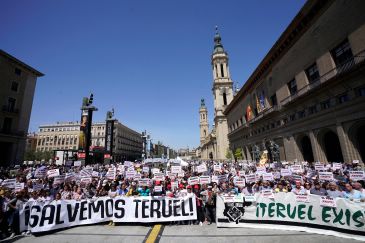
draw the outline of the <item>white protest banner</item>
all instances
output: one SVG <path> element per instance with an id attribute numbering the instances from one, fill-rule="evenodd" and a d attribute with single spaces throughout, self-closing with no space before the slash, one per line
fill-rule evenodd
<path id="1" fill-rule="evenodd" d="M 234 194 L 230 195 L 226 194 L 224 195 L 222 195 L 222 197 L 225 203 L 230 203 L 235 202 L 235 196 Z"/>
<path id="2" fill-rule="evenodd" d="M 134 163 L 130 161 L 124 161 L 124 166 L 129 167 L 133 167 L 134 165 Z"/>
<path id="3" fill-rule="evenodd" d="M 349 171 L 350 179 L 354 181 L 364 180 L 365 179 L 365 175 L 364 171 Z"/>
<path id="4" fill-rule="evenodd" d="M 65 180 L 65 175 L 57 175 L 59 176 L 55 176 L 54 179 L 53 183 L 54 185 L 58 184 L 58 185 L 62 184 Z"/>
<path id="5" fill-rule="evenodd" d="M 327 207 L 335 208 L 337 207 L 336 200 L 334 198 L 323 196 L 321 196 L 320 199 L 320 206 Z"/>
<path id="6" fill-rule="evenodd" d="M 142 177 L 142 175 L 137 173 L 136 173 L 133 178 L 135 179 L 133 180 L 139 181 Z"/>
<path id="7" fill-rule="evenodd" d="M 171 166 L 171 173 L 177 174 L 181 172 L 182 168 L 181 170 L 181 166 Z"/>
<path id="8" fill-rule="evenodd" d="M 92 178 L 90 177 L 81 177 L 80 182 L 81 184 L 86 185 L 91 184 L 92 180 Z"/>
<path id="9" fill-rule="evenodd" d="M 281 173 L 277 171 L 273 172 L 272 171 L 274 179 L 280 179 L 281 177 Z"/>
<path id="10" fill-rule="evenodd" d="M 138 183 L 140 186 L 148 186 L 152 184 L 151 179 L 147 178 L 143 178 L 139 180 Z"/>
<path id="11" fill-rule="evenodd" d="M 142 168 L 142 172 L 145 173 L 149 173 L 150 169 L 148 166 L 143 166 Z"/>
<path id="12" fill-rule="evenodd" d="M 80 176 L 85 177 L 91 177 L 93 172 L 92 168 L 84 168 L 84 169 L 80 171 Z"/>
<path id="13" fill-rule="evenodd" d="M 72 181 L 76 180 L 76 176 L 74 172 L 69 172 L 71 173 L 66 173 L 65 176 L 65 181 Z"/>
<path id="14" fill-rule="evenodd" d="M 178 188 L 178 181 L 172 181 L 171 184 L 171 189 L 173 190 L 177 188 Z"/>
<path id="15" fill-rule="evenodd" d="M 83 165 L 82 164 L 82 162 L 80 161 L 74 161 L 74 165 L 75 167 Z"/>
<path id="16" fill-rule="evenodd" d="M 151 172 L 152 170 L 152 174 L 160 173 L 160 169 L 158 168 L 152 168 Z"/>
<path id="17" fill-rule="evenodd" d="M 34 192 L 35 191 L 41 191 L 39 190 L 43 189 L 43 184 L 39 183 L 33 183 L 33 188 L 32 186 Z"/>
<path id="18" fill-rule="evenodd" d="M 196 177 L 192 177 L 188 178 L 188 184 L 190 185 L 194 185 L 199 184 L 199 177 L 195 176 Z"/>
<path id="19" fill-rule="evenodd" d="M 136 171 L 126 171 L 125 174 L 126 179 L 134 178 L 135 174 L 136 176 Z"/>
<path id="20" fill-rule="evenodd" d="M 263 197 L 266 198 L 274 199 L 274 195 L 271 189 L 269 190 L 262 190 L 261 192 Z"/>
<path id="21" fill-rule="evenodd" d="M 342 164 L 340 163 L 333 163 L 332 166 L 333 170 L 341 170 L 342 168 Z"/>
<path id="22" fill-rule="evenodd" d="M 59 169 L 52 169 L 47 171 L 47 176 L 50 178 L 60 175 Z"/>
<path id="23" fill-rule="evenodd" d="M 2 182 L 2 186 L 10 189 L 14 189 L 16 184 L 16 179 L 7 179 Z"/>
<path id="24" fill-rule="evenodd" d="M 156 222 L 163 222 L 187 220 L 196 220 L 197 216 L 195 199 L 195 195 L 189 196 L 176 198 L 158 197 L 126 197 L 118 196 L 114 198 L 104 197 L 97 198 L 95 201 L 87 200 L 76 201 L 76 200 L 56 200 L 46 204 L 41 202 L 26 203 L 19 213 L 20 219 L 20 229 L 29 229 L 32 233 L 48 231 L 82 225 L 95 224 L 108 221 L 119 222 L 149 223 Z"/>
<path id="25" fill-rule="evenodd" d="M 280 192 L 274 194 L 275 200 L 265 198 L 259 193 L 256 194 L 256 203 L 242 205 L 242 206 L 224 203 L 224 198 L 218 194 L 216 202 L 216 209 L 217 227 L 248 227 L 253 228 L 257 227 L 276 230 L 286 230 L 294 228 L 297 230 L 320 234 L 331 235 L 339 237 L 343 237 L 365 241 L 365 229 L 363 220 L 365 209 L 365 203 L 355 203 L 343 198 L 336 198 L 337 207 L 320 206 L 320 196 L 314 195 L 309 195 L 309 199 L 310 203 L 297 202 L 295 193 L 288 193 Z M 229 216 L 228 211 L 234 212 L 235 217 Z"/>
<path id="26" fill-rule="evenodd" d="M 216 171 L 220 172 L 221 170 L 221 165 L 217 164 L 213 166 L 214 170 L 215 171 Z"/>
<path id="27" fill-rule="evenodd" d="M 99 172 L 95 171 L 93 171 L 91 176 L 94 177 L 99 177 Z"/>
<path id="28" fill-rule="evenodd" d="M 42 166 L 44 167 L 37 168 L 34 175 L 35 178 L 42 178 L 46 177 L 47 173 L 47 171 L 46 167 Z"/>
<path id="29" fill-rule="evenodd" d="M 245 179 L 241 178 L 237 178 L 239 179 L 236 179 L 235 184 L 236 186 L 241 187 L 245 187 Z"/>
<path id="30" fill-rule="evenodd" d="M 245 195 L 244 197 L 244 201 L 247 202 L 255 202 L 256 201 L 256 197 L 253 195 Z"/>
<path id="31" fill-rule="evenodd" d="M 15 183 L 15 192 L 18 192 L 24 189 L 24 183 Z"/>
<path id="32" fill-rule="evenodd" d="M 280 173 L 282 174 L 280 175 L 285 177 L 286 176 L 291 176 L 292 174 L 291 170 L 289 169 L 281 169 Z"/>
<path id="33" fill-rule="evenodd" d="M 354 164 L 358 164 L 359 162 L 359 160 L 353 160 L 352 164 L 353 163 Z"/>
<path id="34" fill-rule="evenodd" d="M 266 173 L 266 167 L 256 167 L 256 172 L 257 174 L 261 174 Z"/>
<path id="35" fill-rule="evenodd" d="M 116 176 L 116 168 L 109 168 L 107 173 L 106 173 L 105 177 L 110 180 L 114 180 Z"/>
<path id="36" fill-rule="evenodd" d="M 216 175 L 212 175 L 211 180 L 213 182 L 218 184 L 219 182 L 218 176 Z"/>
<path id="37" fill-rule="evenodd" d="M 169 172 L 168 174 L 167 172 L 167 176 L 171 179 L 174 180 L 175 179 L 177 174 Z"/>
<path id="38" fill-rule="evenodd" d="M 273 181 L 274 180 L 273 173 L 263 173 L 262 176 L 263 176 L 263 180 L 266 181 Z"/>
<path id="39" fill-rule="evenodd" d="M 165 176 L 164 173 L 155 173 L 154 176 L 153 180 L 158 181 L 164 181 L 165 180 Z"/>
<path id="40" fill-rule="evenodd" d="M 324 171 L 325 169 L 324 165 L 322 164 L 315 164 L 315 170 L 318 171 Z"/>
<path id="41" fill-rule="evenodd" d="M 302 171 L 302 166 L 300 165 L 292 165 L 291 167 L 291 171 L 294 173 L 302 173 L 303 169 Z"/>
<path id="42" fill-rule="evenodd" d="M 245 175 L 245 171 L 239 171 L 238 174 L 240 177 L 244 177 Z"/>
<path id="43" fill-rule="evenodd" d="M 207 184 L 211 183 L 211 179 L 210 176 L 200 176 L 199 179 L 199 183 L 202 184 Z"/>
<path id="44" fill-rule="evenodd" d="M 197 166 L 197 172 L 199 173 L 203 173 L 207 171 L 207 168 L 205 164 L 200 164 L 202 165 Z"/>
<path id="45" fill-rule="evenodd" d="M 161 185 L 157 185 L 155 186 L 154 187 L 154 191 L 157 192 L 162 192 L 162 186 Z"/>
<path id="46" fill-rule="evenodd" d="M 248 174 L 250 175 L 245 175 L 246 184 L 247 183 L 252 183 L 256 182 L 256 175 L 254 174 Z"/>
<path id="47" fill-rule="evenodd" d="M 305 203 L 309 202 L 309 195 L 305 194 L 300 194 L 296 195 L 296 202 L 305 202 Z"/>
<path id="48" fill-rule="evenodd" d="M 319 178 L 319 180 L 324 181 L 330 181 L 334 180 L 333 175 L 333 173 L 331 172 L 324 172 L 320 171 L 318 172 Z"/>
<path id="49" fill-rule="evenodd" d="M 135 168 L 133 167 L 127 167 L 127 171 L 135 171 Z"/>
<path id="50" fill-rule="evenodd" d="M 219 183 L 222 183 L 227 181 L 227 175 L 218 175 L 218 179 Z"/>

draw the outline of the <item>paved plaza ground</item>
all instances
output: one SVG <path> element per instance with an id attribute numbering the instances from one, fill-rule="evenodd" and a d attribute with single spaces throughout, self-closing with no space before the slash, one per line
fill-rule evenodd
<path id="1" fill-rule="evenodd" d="M 167 225 L 161 228 L 162 234 L 156 240 L 162 243 L 172 242 L 176 243 L 183 242 L 205 242 L 209 243 L 222 242 L 247 242 L 254 243 L 277 242 L 289 243 L 293 242 L 298 243 L 332 242 L 330 243 L 355 242 L 359 241 L 336 237 L 296 231 L 290 231 L 246 228 L 216 228 L 215 224 L 202 226 L 192 225 L 173 226 Z M 108 243 L 119 242 L 117 243 L 125 242 L 132 243 L 145 241 L 153 226 L 143 226 L 139 225 L 135 226 L 117 225 L 118 226 L 95 225 L 90 226 L 81 226 L 58 231 L 51 234 L 39 236 L 18 237 L 8 242 L 25 243 L 31 242 L 44 243 L 62 242 L 79 243 L 101 242 Z"/>

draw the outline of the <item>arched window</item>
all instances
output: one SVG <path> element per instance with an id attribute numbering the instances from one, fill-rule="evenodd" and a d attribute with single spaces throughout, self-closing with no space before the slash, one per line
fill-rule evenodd
<path id="1" fill-rule="evenodd" d="M 204 135 L 206 138 L 206 130 L 204 130 Z"/>
<path id="2" fill-rule="evenodd" d="M 221 70 L 221 77 L 224 77 L 224 73 L 223 64 L 220 64 Z"/>
<path id="3" fill-rule="evenodd" d="M 225 91 L 223 94 L 223 104 L 226 105 L 227 105 L 227 99 Z"/>

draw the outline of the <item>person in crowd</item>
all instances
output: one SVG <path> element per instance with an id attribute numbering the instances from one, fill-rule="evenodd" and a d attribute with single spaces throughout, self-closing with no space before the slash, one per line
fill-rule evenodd
<path id="1" fill-rule="evenodd" d="M 329 187 L 327 191 L 327 195 L 330 197 L 335 198 L 339 197 L 343 197 L 343 192 L 342 192 L 338 190 L 338 185 L 337 187 L 336 183 L 332 182 L 330 184 L 329 182 Z"/>
<path id="2" fill-rule="evenodd" d="M 325 196 L 327 195 L 327 191 L 323 188 L 320 182 L 316 182 L 315 181 L 314 186 L 310 191 L 310 194 L 321 196 Z"/>
<path id="3" fill-rule="evenodd" d="M 150 196 L 150 189 L 146 186 L 142 186 L 144 187 L 140 187 L 138 190 L 138 192 L 140 196 Z"/>
<path id="4" fill-rule="evenodd" d="M 347 188 L 343 194 L 344 198 L 348 199 L 352 201 L 356 201 L 360 202 L 361 199 L 363 199 L 362 195 L 360 191 L 354 189 L 351 183 L 346 183 L 345 187 Z"/>
<path id="5" fill-rule="evenodd" d="M 118 195 L 125 196 L 126 196 L 126 195 L 128 192 L 129 191 L 125 183 L 122 183 L 120 188 L 118 192 Z"/>
<path id="6" fill-rule="evenodd" d="M 295 187 L 290 191 L 293 192 L 294 194 L 301 195 L 307 194 L 306 193 L 306 191 L 302 185 L 300 181 L 296 180 L 298 181 L 295 181 Z"/>
<path id="7" fill-rule="evenodd" d="M 279 182 L 276 187 L 274 191 L 277 193 L 280 192 L 286 192 L 284 193 L 288 192 L 288 191 L 285 186 L 284 182 Z"/>
<path id="8" fill-rule="evenodd" d="M 137 190 L 136 183 L 137 182 L 132 182 L 128 192 L 126 195 L 127 196 L 138 196 L 139 194 Z"/>

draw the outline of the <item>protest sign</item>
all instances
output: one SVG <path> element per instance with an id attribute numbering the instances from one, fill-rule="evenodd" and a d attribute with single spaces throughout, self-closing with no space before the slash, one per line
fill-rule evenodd
<path id="1" fill-rule="evenodd" d="M 315 164 L 315 170 L 318 171 L 324 171 L 325 169 L 324 165 L 322 164 Z"/>
<path id="2" fill-rule="evenodd" d="M 255 202 L 256 201 L 256 197 L 253 195 L 245 195 L 244 197 L 244 201 L 247 202 Z"/>
<path id="3" fill-rule="evenodd" d="M 157 172 L 159 173 L 155 173 L 153 179 L 153 180 L 158 181 L 164 181 L 165 179 L 165 175 L 163 173 Z"/>
<path id="4" fill-rule="evenodd" d="M 152 168 L 151 172 L 152 170 L 152 174 L 160 173 L 160 169 L 158 168 Z"/>
<path id="5" fill-rule="evenodd" d="M 197 166 L 197 172 L 199 173 L 203 173 L 207 171 L 207 168 L 205 164 L 200 164 L 202 165 Z"/>
<path id="6" fill-rule="evenodd" d="M 263 176 L 263 180 L 266 181 L 273 181 L 274 180 L 273 173 L 263 173 L 262 176 Z"/>
<path id="7" fill-rule="evenodd" d="M 245 171 L 239 171 L 238 174 L 240 177 L 244 177 L 245 175 Z"/>
<path id="8" fill-rule="evenodd" d="M 171 189 L 173 190 L 177 188 L 178 188 L 178 181 L 172 181 L 171 184 Z"/>
<path id="9" fill-rule="evenodd" d="M 227 180 L 227 175 L 218 175 L 218 182 L 221 183 L 228 181 Z"/>
<path id="10" fill-rule="evenodd" d="M 342 168 L 342 164 L 340 163 L 333 163 L 332 166 L 333 170 L 341 170 Z"/>
<path id="11" fill-rule="evenodd" d="M 359 160 L 353 160 L 352 164 L 353 163 L 354 164 L 358 164 L 359 162 Z"/>
<path id="12" fill-rule="evenodd" d="M 155 185 L 157 186 L 154 186 L 154 191 L 157 192 L 162 192 L 162 186 L 158 185 L 160 186 Z"/>
<path id="13" fill-rule="evenodd" d="M 82 162 L 80 161 L 74 161 L 74 165 L 75 167 L 83 165 L 82 164 Z"/>
<path id="14" fill-rule="evenodd" d="M 136 172 L 133 178 L 134 180 L 139 181 L 142 177 L 142 175 L 137 173 Z"/>
<path id="15" fill-rule="evenodd" d="M 349 171 L 350 179 L 354 181 L 364 180 L 365 179 L 365 175 L 364 171 Z"/>
<path id="16" fill-rule="evenodd" d="M 185 176 L 185 172 L 184 171 L 180 171 L 182 172 L 178 173 L 178 177 L 184 177 Z"/>
<path id="17" fill-rule="evenodd" d="M 219 182 L 218 176 L 216 175 L 212 175 L 211 180 L 213 182 L 218 184 Z"/>
<path id="18" fill-rule="evenodd" d="M 309 202 L 309 195 L 305 194 L 299 194 L 294 198 L 296 198 L 296 202 Z"/>
<path id="19" fill-rule="evenodd" d="M 43 189 L 43 184 L 39 183 L 33 183 L 33 191 L 41 191 L 39 190 Z"/>
<path id="20" fill-rule="evenodd" d="M 302 166 L 300 165 L 292 165 L 291 168 L 292 173 L 301 173 L 302 171 Z"/>
<path id="21" fill-rule="evenodd" d="M 151 181 L 151 179 L 147 178 L 142 178 L 144 179 L 139 179 L 138 184 L 141 186 L 148 186 L 152 184 Z"/>
<path id="22" fill-rule="evenodd" d="M 41 167 L 37 169 L 36 169 L 34 177 L 37 178 L 42 178 L 46 177 L 47 173 L 47 171 L 46 167 L 43 166 Z"/>
<path id="23" fill-rule="evenodd" d="M 107 173 L 106 173 L 105 177 L 110 180 L 114 180 L 116 176 L 116 168 L 109 168 Z"/>
<path id="24" fill-rule="evenodd" d="M 326 207 L 330 207 L 335 208 L 337 207 L 336 200 L 334 198 L 323 196 L 321 196 L 320 199 L 320 206 Z"/>
<path id="25" fill-rule="evenodd" d="M 199 183 L 202 184 L 207 184 L 211 183 L 211 179 L 210 176 L 200 176 L 199 179 Z"/>
<path id="26" fill-rule="evenodd" d="M 214 171 L 216 171 L 220 172 L 221 170 L 221 165 L 217 164 L 213 166 Z"/>
<path id="27" fill-rule="evenodd" d="M 195 176 L 196 177 L 192 177 L 188 178 L 188 184 L 191 185 L 199 184 L 199 177 Z"/>
<path id="28" fill-rule="evenodd" d="M 236 186 L 241 187 L 245 187 L 245 179 L 241 178 L 237 178 L 239 179 L 236 179 L 235 184 Z"/>
<path id="29" fill-rule="evenodd" d="M 104 197 L 100 197 L 94 201 L 84 200 L 79 201 L 73 200 L 61 200 L 53 201 L 47 204 L 39 202 L 26 203 L 19 213 L 20 217 L 20 229 L 29 229 L 32 233 L 43 232 L 80 225 L 95 224 L 108 221 L 119 222 L 132 222 L 139 223 L 164 222 L 186 220 L 195 220 L 197 216 L 196 210 L 195 195 L 190 196 L 177 198 L 157 197 L 145 197 L 141 198 L 129 197 L 124 197 L 118 196 L 114 198 Z"/>
<path id="30" fill-rule="evenodd" d="M 92 180 L 92 178 L 90 177 L 81 177 L 80 182 L 82 185 L 86 185 L 91 184 Z"/>
<path id="31" fill-rule="evenodd" d="M 290 169 L 281 169 L 280 173 L 282 174 L 280 175 L 285 177 L 286 176 L 291 176 L 292 175 L 292 171 L 291 173 Z"/>
<path id="32" fill-rule="evenodd" d="M 257 174 L 261 174 L 266 173 L 266 167 L 256 167 L 256 172 Z"/>
<path id="33" fill-rule="evenodd" d="M 256 180 L 256 175 L 254 174 L 248 174 L 250 175 L 245 175 L 246 184 L 247 183 L 254 183 Z"/>
<path id="34" fill-rule="evenodd" d="M 150 169 L 148 166 L 143 166 L 142 168 L 142 172 L 145 173 L 149 173 Z"/>
<path id="35" fill-rule="evenodd" d="M 277 171 L 273 172 L 272 172 L 274 179 L 280 179 L 281 177 L 281 173 Z"/>
<path id="36" fill-rule="evenodd" d="M 124 166 L 129 167 L 134 167 L 134 163 L 130 161 L 124 161 Z"/>
<path id="37" fill-rule="evenodd" d="M 263 197 L 266 198 L 274 199 L 274 195 L 271 189 L 269 190 L 262 190 L 261 192 Z"/>
<path id="38" fill-rule="evenodd" d="M 58 184 L 58 185 L 62 184 L 65 180 L 65 175 L 57 175 L 59 176 L 55 176 L 54 179 L 53 183 L 54 185 Z"/>
<path id="39" fill-rule="evenodd" d="M 171 173 L 172 173 L 176 174 L 181 173 L 182 169 L 181 170 L 181 166 L 171 166 Z"/>
<path id="40" fill-rule="evenodd" d="M 15 188 L 14 186 L 15 192 L 18 192 L 24 189 L 24 183 L 15 183 Z"/>
<path id="41" fill-rule="evenodd" d="M 136 176 L 136 171 L 132 170 L 134 171 L 126 171 L 125 173 L 126 179 L 134 178 L 135 174 Z"/>
<path id="42" fill-rule="evenodd" d="M 2 182 L 2 186 L 10 189 L 14 189 L 16 184 L 16 179 L 7 179 Z"/>
<path id="43" fill-rule="evenodd" d="M 99 177 L 99 172 L 95 171 L 92 171 L 92 175 L 90 176 L 95 177 Z"/>
<path id="44" fill-rule="evenodd" d="M 77 178 L 76 177 L 74 172 L 69 172 L 71 173 L 66 173 L 65 176 L 65 181 L 73 181 Z"/>
<path id="45" fill-rule="evenodd" d="M 47 176 L 50 178 L 60 175 L 59 170 L 60 169 L 52 169 L 47 171 Z"/>
<path id="46" fill-rule="evenodd" d="M 92 168 L 85 168 L 80 171 L 80 176 L 85 177 L 90 177 L 92 176 L 92 172 L 93 172 Z"/>
<path id="47" fill-rule="evenodd" d="M 319 178 L 319 180 L 324 181 L 330 181 L 334 180 L 333 175 L 333 173 L 331 172 L 324 172 L 320 171 L 318 172 Z"/>

